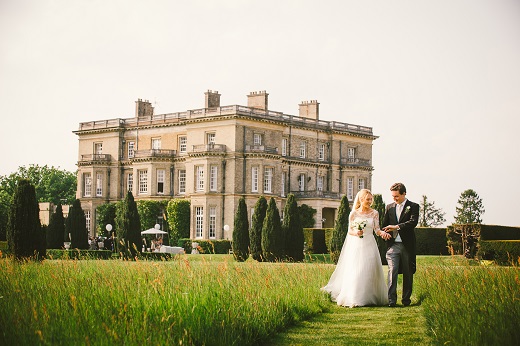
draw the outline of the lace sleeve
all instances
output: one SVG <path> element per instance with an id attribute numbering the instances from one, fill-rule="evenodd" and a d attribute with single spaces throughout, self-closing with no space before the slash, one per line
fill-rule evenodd
<path id="1" fill-rule="evenodd" d="M 354 225 L 353 225 L 355 217 L 355 211 L 351 211 L 349 215 L 348 233 L 352 235 L 357 235 L 357 233 L 354 229 Z"/>
<path id="2" fill-rule="evenodd" d="M 379 216 L 379 214 L 377 210 L 374 210 L 373 215 L 374 232 L 377 234 L 378 231 L 380 231 Z"/>

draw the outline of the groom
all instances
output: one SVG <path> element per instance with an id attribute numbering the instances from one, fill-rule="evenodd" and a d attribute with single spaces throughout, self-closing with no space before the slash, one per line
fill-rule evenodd
<path id="1" fill-rule="evenodd" d="M 394 202 L 386 206 L 382 229 L 392 235 L 387 241 L 387 248 L 386 257 L 388 264 L 388 290 L 389 306 L 394 307 L 397 301 L 397 285 L 399 272 L 403 274 L 403 283 L 402 302 L 404 306 L 410 306 L 413 282 L 413 275 L 416 270 L 416 241 L 414 229 L 418 223 L 419 213 L 419 205 L 406 199 L 406 187 L 401 183 L 394 183 L 390 189 Z"/>

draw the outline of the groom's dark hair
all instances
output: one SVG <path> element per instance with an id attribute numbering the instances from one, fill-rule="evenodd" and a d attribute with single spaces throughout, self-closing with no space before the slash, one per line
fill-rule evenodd
<path id="1" fill-rule="evenodd" d="M 406 188 L 404 184 L 400 183 L 395 183 L 390 187 L 390 191 L 398 191 L 401 195 L 405 193 L 406 193 Z"/>

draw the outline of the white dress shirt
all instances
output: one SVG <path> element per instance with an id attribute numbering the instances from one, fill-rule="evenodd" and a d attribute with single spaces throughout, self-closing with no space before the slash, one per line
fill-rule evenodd
<path id="1" fill-rule="evenodd" d="M 407 200 L 406 198 L 401 204 L 397 204 L 396 202 L 396 213 L 398 222 L 399 224 L 399 219 L 405 204 Z M 398 233 L 395 239 L 395 242 L 402 242 L 402 240 L 399 234 L 400 233 Z"/>

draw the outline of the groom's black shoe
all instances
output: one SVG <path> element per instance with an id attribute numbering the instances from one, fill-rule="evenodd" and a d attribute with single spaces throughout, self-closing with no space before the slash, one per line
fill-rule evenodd
<path id="1" fill-rule="evenodd" d="M 407 307 L 408 306 L 409 306 L 411 302 L 403 302 L 403 306 Z"/>

